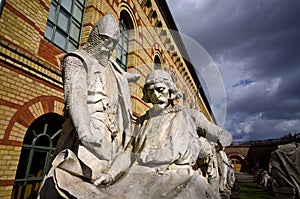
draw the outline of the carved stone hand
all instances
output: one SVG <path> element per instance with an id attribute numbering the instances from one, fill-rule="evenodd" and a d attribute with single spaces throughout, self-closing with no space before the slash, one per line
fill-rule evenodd
<path id="1" fill-rule="evenodd" d="M 103 142 L 104 141 L 100 138 L 96 136 L 92 135 L 88 135 L 87 137 L 87 135 L 81 138 L 81 143 L 86 146 L 89 145 L 98 146 L 96 147 L 101 147 Z"/>
<path id="2" fill-rule="evenodd" d="M 113 177 L 109 174 L 101 174 L 101 176 L 100 174 L 94 182 L 94 186 L 95 184 L 96 186 L 109 184 L 113 182 Z"/>

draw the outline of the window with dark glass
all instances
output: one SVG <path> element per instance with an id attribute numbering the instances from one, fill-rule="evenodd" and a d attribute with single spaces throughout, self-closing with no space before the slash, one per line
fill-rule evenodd
<path id="1" fill-rule="evenodd" d="M 40 184 L 50 165 L 51 158 L 54 151 L 62 130 L 62 123 L 64 122 L 64 118 L 62 116 L 55 113 L 48 113 L 41 116 L 34 121 L 29 127 L 25 135 L 22 148 L 18 166 L 13 188 L 12 197 L 14 199 L 32 198 L 36 198 L 40 185 Z"/>
<path id="2" fill-rule="evenodd" d="M 162 69 L 161 61 L 158 55 L 155 55 L 154 60 L 154 69 Z"/>
<path id="3" fill-rule="evenodd" d="M 52 42 L 57 46 L 65 51 L 69 52 L 75 49 L 79 48 L 81 32 L 83 21 L 84 10 L 85 0 L 52 0 L 50 5 L 50 9 L 46 26 L 46 29 L 44 34 L 45 38 L 46 38 Z"/>
<path id="4" fill-rule="evenodd" d="M 0 16 L 1 18 L 2 11 L 4 6 L 5 0 L 0 0 Z"/>
<path id="5" fill-rule="evenodd" d="M 120 37 L 119 41 L 117 45 L 117 49 L 116 60 L 119 65 L 126 71 L 127 71 L 128 58 L 129 42 L 129 25 L 126 19 L 122 13 L 121 14 L 119 28 L 120 26 Z"/>

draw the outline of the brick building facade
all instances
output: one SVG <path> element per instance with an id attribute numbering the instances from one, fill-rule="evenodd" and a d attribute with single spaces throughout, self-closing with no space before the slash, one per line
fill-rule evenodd
<path id="1" fill-rule="evenodd" d="M 110 13 L 117 18 L 124 29 L 123 40 L 127 39 L 125 44 L 119 43 L 119 49 L 114 52 L 114 56 L 129 72 L 138 73 L 141 77 L 138 82 L 130 85 L 133 110 L 135 117 L 143 114 L 150 106 L 142 101 L 142 88 L 146 75 L 155 68 L 159 68 L 169 71 L 173 76 L 184 97 L 179 103 L 201 110 L 208 119 L 213 121 L 213 116 L 203 92 L 200 88 L 200 83 L 192 66 L 187 60 L 188 56 L 182 41 L 172 30 L 178 30 L 165 1 L 164 0 L 32 0 L 1 0 L 0 7 L 0 133 L 0 198 L 26 198 L 38 189 L 38 183 L 42 177 L 58 138 L 63 120 L 63 85 L 61 79 L 60 62 L 65 53 L 79 47 L 85 43 L 94 23 L 104 15 Z M 125 49 L 124 45 L 129 45 Z"/>

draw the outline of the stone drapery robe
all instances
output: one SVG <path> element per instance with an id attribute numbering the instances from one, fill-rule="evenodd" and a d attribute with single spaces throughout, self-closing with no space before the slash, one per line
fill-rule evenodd
<path id="1" fill-rule="evenodd" d="M 162 198 L 220 198 L 219 193 L 214 190 L 203 176 L 193 169 L 200 151 L 199 135 L 204 136 L 212 141 L 221 143 L 224 147 L 231 143 L 231 135 L 227 132 L 211 123 L 198 111 L 179 106 L 176 106 L 165 109 L 161 112 L 157 112 L 151 109 L 143 116 L 138 119 L 136 124 L 135 133 L 124 152 L 117 156 L 106 173 L 112 174 L 117 180 L 111 185 L 107 186 L 105 185 L 97 187 L 85 178 L 85 174 L 89 171 L 75 155 L 69 150 L 64 151 L 64 156 L 59 156 L 62 160 L 54 163 L 58 165 L 56 171 L 52 170 L 53 177 L 57 179 L 57 185 L 59 192 L 67 198 L 71 196 L 78 198 L 143 198 L 147 199 Z M 71 167 L 72 171 L 68 171 Z M 64 178 L 60 179 L 62 175 Z"/>
<path id="2" fill-rule="evenodd" d="M 63 134 L 58 144 L 57 149 L 58 152 L 67 147 L 76 153 L 78 146 L 76 140 L 90 134 L 97 136 L 102 140 L 102 149 L 93 151 L 92 147 L 88 148 L 96 153 L 100 159 L 110 160 L 115 153 L 128 141 L 123 139 L 131 136 L 131 108 L 130 93 L 127 79 L 126 72 L 122 70 L 118 64 L 111 59 L 107 67 L 101 66 L 96 59 L 90 56 L 81 49 L 67 55 L 62 63 L 64 73 L 65 109 L 66 121 L 63 127 Z"/>
<path id="3" fill-rule="evenodd" d="M 112 59 L 106 67 L 101 66 L 96 59 L 87 54 L 82 49 L 66 55 L 62 63 L 65 95 L 65 114 L 66 120 L 63 126 L 63 132 L 57 146 L 54 159 L 51 167 L 48 173 L 45 177 L 40 190 L 39 198 L 51 198 L 70 197 L 73 189 L 80 190 L 87 185 L 87 191 L 94 188 L 94 185 L 86 182 L 91 180 L 105 169 L 114 155 L 121 151 L 128 142 L 131 136 L 131 105 L 129 88 L 128 84 L 127 73 L 121 69 Z M 102 142 L 95 146 L 92 145 L 84 146 L 80 143 L 80 138 L 91 134 Z M 87 195 L 86 198 L 91 198 Z"/>
<path id="4" fill-rule="evenodd" d="M 131 155 L 135 160 L 128 170 L 123 168 L 129 160 L 128 155 L 120 158 L 118 156 L 107 172 L 113 176 L 120 178 L 111 186 L 104 188 L 109 197 L 116 198 L 187 198 L 219 198 L 220 196 L 209 184 L 205 178 L 197 171 L 193 169 L 199 155 L 201 148 L 199 136 L 203 136 L 214 142 L 219 142 L 225 147 L 231 143 L 232 138 L 231 134 L 208 121 L 201 112 L 184 107 L 175 105 L 167 108 L 161 111 L 157 111 L 152 108 L 143 116 L 138 119 L 135 128 L 135 133 L 130 144 L 127 148 L 127 152 L 132 151 Z"/>
<path id="5" fill-rule="evenodd" d="M 203 114 L 197 111 L 178 106 L 169 108 L 165 109 L 161 112 L 156 112 L 151 109 L 143 116 L 138 119 L 136 124 L 135 133 L 125 151 L 116 158 L 106 173 L 116 177 L 116 181 L 111 185 L 97 187 L 88 182 L 85 182 L 78 177 L 74 177 L 77 181 L 76 185 L 69 186 L 66 184 L 61 183 L 60 188 L 63 190 L 68 190 L 71 195 L 76 197 L 105 198 L 143 198 L 147 199 L 162 198 L 220 198 L 219 193 L 214 190 L 203 176 L 192 168 L 198 157 L 200 151 L 199 134 L 208 137 L 213 141 L 222 143 L 224 147 L 231 143 L 231 135 L 227 132 L 207 121 Z M 82 191 L 79 187 L 87 187 L 88 191 Z"/>

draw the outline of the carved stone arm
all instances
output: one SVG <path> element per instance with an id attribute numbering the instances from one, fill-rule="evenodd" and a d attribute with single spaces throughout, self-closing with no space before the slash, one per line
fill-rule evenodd
<path id="1" fill-rule="evenodd" d="M 86 70 L 83 65 L 83 62 L 79 58 L 72 56 L 66 56 L 62 64 L 64 75 L 63 79 L 64 83 L 65 97 L 66 108 L 68 112 L 68 117 L 72 117 L 71 118 L 78 134 L 79 138 L 91 135 L 90 130 L 90 121 L 88 109 L 87 104 L 87 74 Z"/>
<path id="2" fill-rule="evenodd" d="M 227 131 L 221 128 L 215 124 L 211 122 L 200 112 L 199 111 L 190 109 L 189 111 L 196 124 L 198 133 L 199 136 L 203 136 L 204 137 L 210 141 L 218 143 L 225 147 L 230 145 L 232 141 L 232 134 Z"/>
<path id="3" fill-rule="evenodd" d="M 126 72 L 125 74 L 127 79 L 129 83 L 133 82 L 137 82 L 140 77 L 140 75 L 136 73 L 130 73 Z"/>

